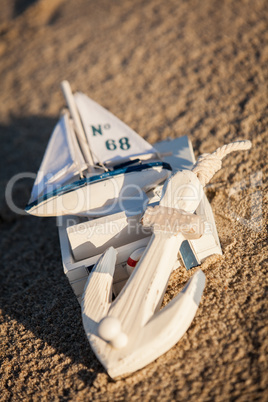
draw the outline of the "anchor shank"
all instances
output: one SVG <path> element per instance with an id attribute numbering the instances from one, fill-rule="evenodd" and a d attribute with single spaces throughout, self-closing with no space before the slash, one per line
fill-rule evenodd
<path id="1" fill-rule="evenodd" d="M 110 308 L 109 315 L 119 318 L 124 332 L 133 336 L 137 330 L 149 320 L 156 310 L 161 302 L 166 289 L 169 277 L 172 271 L 173 266 L 177 258 L 178 250 L 184 238 L 180 232 L 176 235 L 159 231 L 153 234 L 151 239 L 144 253 L 135 270 L 130 277 L 126 285 Z M 165 269 L 162 268 L 165 264 Z"/>

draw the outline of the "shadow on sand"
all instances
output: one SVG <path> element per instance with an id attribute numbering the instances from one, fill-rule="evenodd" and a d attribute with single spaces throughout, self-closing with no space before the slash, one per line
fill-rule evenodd
<path id="1" fill-rule="evenodd" d="M 0 281 L 1 285 L 0 300 L 0 307 L 2 311 L 2 320 L 6 321 L 15 320 L 15 324 L 22 324 L 25 329 L 31 331 L 35 336 L 54 348 L 57 353 L 70 357 L 72 362 L 81 363 L 92 370 L 82 370 L 81 377 L 86 382 L 94 381 L 95 375 L 103 370 L 93 353 L 85 336 L 81 319 L 80 307 L 63 272 L 56 222 L 55 218 L 39 218 L 26 215 L 20 215 L 11 211 L 5 200 L 5 189 L 8 182 L 14 175 L 23 172 L 36 172 L 40 164 L 51 132 L 57 120 L 38 116 L 32 116 L 28 118 L 13 118 L 9 126 L 0 126 L 1 137 L 3 145 L 0 150 L 1 178 L 0 231 L 1 241 L 0 246 L 1 258 Z M 27 179 L 20 179 L 14 186 L 12 198 L 16 206 L 22 209 L 27 204 L 30 194 L 33 180 Z"/>

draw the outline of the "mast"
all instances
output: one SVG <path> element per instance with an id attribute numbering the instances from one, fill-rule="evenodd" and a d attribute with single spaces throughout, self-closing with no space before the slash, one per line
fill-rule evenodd
<path id="1" fill-rule="evenodd" d="M 69 82 L 65 80 L 61 82 L 61 89 L 63 93 L 65 99 L 72 119 L 74 123 L 74 126 L 79 143 L 84 157 L 88 167 L 88 170 L 90 173 L 94 171 L 94 163 L 86 137 L 77 109 Z"/>

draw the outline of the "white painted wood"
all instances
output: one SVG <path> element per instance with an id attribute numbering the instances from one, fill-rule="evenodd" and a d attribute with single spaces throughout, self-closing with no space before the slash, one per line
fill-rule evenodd
<path id="1" fill-rule="evenodd" d="M 84 322 L 84 327 L 86 332 L 90 337 L 92 328 L 96 328 L 96 325 L 107 313 L 112 300 L 112 284 L 117 252 L 111 247 L 104 253 L 96 264 L 93 271 L 89 275 L 85 290 L 82 300 L 82 304 L 85 311 L 90 310 L 91 314 L 90 319 Z M 87 286 L 90 282 L 91 286 Z"/>
<path id="2" fill-rule="evenodd" d="M 82 306 L 82 315 L 89 341 L 95 353 L 110 375 L 114 377 L 135 371 L 152 361 L 171 346 L 175 344 L 188 328 L 197 308 L 204 286 L 204 274 L 198 274 L 195 278 L 193 287 L 189 286 L 188 297 L 184 298 L 183 294 L 160 312 L 158 317 L 154 316 L 155 312 L 159 310 L 167 285 L 170 274 L 176 261 L 180 246 L 185 239 L 186 231 L 184 235 L 180 232 L 180 225 L 173 225 L 174 215 L 176 220 L 179 212 L 174 213 L 174 206 L 185 205 L 185 197 L 189 195 L 195 182 L 190 175 L 179 172 L 163 187 L 163 195 L 156 215 L 152 215 L 152 208 L 150 207 L 144 217 L 145 225 L 151 225 L 153 234 L 136 268 L 114 302 L 106 305 L 107 313 L 103 314 L 99 321 L 92 318 L 100 314 L 94 310 L 98 307 L 88 302 L 88 298 L 94 290 L 95 283 L 88 280 L 83 297 Z M 192 225 L 193 219 L 202 220 L 197 216 L 189 215 L 189 220 L 185 212 L 181 214 L 183 222 L 191 223 L 190 232 L 195 231 L 201 236 L 199 224 L 196 228 Z M 200 197 L 195 195 L 185 207 L 195 211 L 200 201 Z M 180 197 L 176 197 L 176 189 L 179 182 L 183 187 Z M 179 325 L 172 320 L 173 315 L 181 318 Z M 166 219 L 169 225 L 162 226 Z M 189 305 L 184 306 L 186 299 Z M 167 337 L 167 343 L 164 336 L 163 331 Z"/>
<path id="3" fill-rule="evenodd" d="M 195 174 L 189 170 L 183 170 L 178 172 L 165 182 L 164 187 L 163 185 L 162 195 L 160 203 L 162 206 L 179 209 L 189 212 L 195 212 L 202 199 L 204 195 L 203 187 Z"/>
<path id="4" fill-rule="evenodd" d="M 123 295 L 120 299 L 120 305 L 117 303 L 114 308 L 109 311 L 108 320 L 112 317 L 116 319 L 120 324 L 120 335 L 124 333 L 128 341 L 125 345 L 121 347 L 116 342 L 116 347 L 105 341 L 99 335 L 99 328 L 94 305 L 89 302 L 85 304 L 87 297 L 91 292 L 91 286 L 86 286 L 86 290 L 83 297 L 82 306 L 82 311 L 83 323 L 89 340 L 92 347 L 98 358 L 107 370 L 110 376 L 114 378 L 126 374 L 133 372 L 143 367 L 171 348 L 183 335 L 191 323 L 198 307 L 205 283 L 205 276 L 202 271 L 198 271 L 187 285 L 186 289 L 182 292 L 165 307 L 157 313 L 153 315 L 160 297 L 156 292 L 156 288 L 152 288 L 147 298 L 148 286 L 153 278 L 148 274 L 145 279 L 142 270 L 136 271 L 135 281 L 131 280 L 132 285 L 131 292 L 127 292 L 128 286 L 124 287 Z M 98 310 L 98 318 L 102 321 L 105 311 L 109 309 L 110 304 L 106 302 L 104 307 L 102 306 L 101 314 Z M 165 276 L 163 266 L 161 270 L 157 272 L 160 280 L 161 273 Z M 122 305 L 128 300 L 127 307 Z M 133 320 L 133 313 L 136 315 Z M 135 292 L 138 292 L 135 298 Z"/>
<path id="5" fill-rule="evenodd" d="M 187 136 L 183 136 L 178 138 L 169 138 L 163 141 L 155 143 L 154 146 L 159 153 L 164 155 L 162 158 L 163 160 L 171 165 L 174 172 L 187 169 L 190 170 L 195 162 L 195 158 L 191 142 Z M 171 152 L 171 154 L 167 155 Z"/>
<path id="6" fill-rule="evenodd" d="M 67 228 L 67 233 L 73 255 L 76 261 L 82 260 L 96 254 L 102 254 L 105 250 L 111 246 L 115 248 L 128 244 L 151 235 L 151 230 L 143 227 L 140 222 L 141 214 L 136 214 L 129 217 L 124 210 L 116 214 L 110 215 L 92 220 Z"/>
<path id="7" fill-rule="evenodd" d="M 62 256 L 62 260 L 64 272 L 66 275 L 74 292 L 80 303 L 82 293 L 79 289 L 84 289 L 84 287 L 91 269 L 101 256 L 101 254 L 92 253 L 89 257 L 79 261 L 75 261 L 68 239 L 66 228 L 73 226 L 76 222 L 79 226 L 80 217 L 76 216 L 70 217 L 62 217 L 58 218 L 58 224 L 60 244 Z M 116 296 L 124 285 L 129 276 L 126 270 L 126 262 L 130 254 L 136 250 L 147 245 L 149 240 L 147 237 L 119 247 L 116 249 L 117 253 L 117 258 L 113 284 L 113 291 Z"/>
<path id="8" fill-rule="evenodd" d="M 64 271 L 71 284 L 75 281 L 81 281 L 81 288 L 85 285 L 88 276 L 88 272 L 85 276 L 85 267 L 94 265 L 101 254 L 94 253 L 94 246 L 90 253 L 87 250 L 87 237 L 86 230 L 84 238 L 81 233 L 78 240 L 77 236 L 75 247 L 81 247 L 84 253 L 79 260 L 74 259 L 72 248 L 69 241 L 66 230 L 71 225 L 74 232 L 79 228 L 81 223 L 85 224 L 85 219 L 78 216 L 67 216 L 58 218 L 59 233 Z M 197 214 L 205 216 L 206 220 L 209 224 L 211 230 L 205 233 L 200 239 L 192 240 L 188 240 L 194 252 L 199 263 L 203 262 L 206 258 L 212 254 L 222 254 L 215 223 L 211 207 L 206 197 L 203 197 L 197 209 Z M 163 141 L 154 145 L 158 152 L 166 154 L 168 150 L 172 150 L 172 156 L 165 156 L 164 161 L 170 163 L 175 171 L 191 167 L 194 162 L 194 157 L 191 145 L 187 137 L 181 137 L 176 139 Z M 127 260 L 131 253 L 140 248 L 147 245 L 149 241 L 149 237 L 139 241 L 135 242 L 116 248 L 118 252 L 117 262 L 113 286 L 113 291 L 116 297 L 124 286 L 129 276 L 126 267 Z M 162 192 L 162 184 L 147 194 L 151 203 L 159 203 Z M 117 213 L 109 217 L 99 218 L 97 219 L 112 219 L 117 220 Z M 178 259 L 173 268 L 174 270 L 181 266 Z M 91 223 L 90 218 L 86 218 L 86 222 Z M 79 300 L 81 295 L 75 293 Z"/>

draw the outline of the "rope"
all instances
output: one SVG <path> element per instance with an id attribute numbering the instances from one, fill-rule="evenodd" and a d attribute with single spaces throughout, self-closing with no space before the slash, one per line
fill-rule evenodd
<path id="1" fill-rule="evenodd" d="M 192 170 L 197 176 L 203 186 L 205 186 L 211 180 L 215 173 L 221 169 L 222 165 L 222 159 L 230 153 L 235 151 L 246 150 L 250 149 L 252 144 L 248 139 L 243 141 L 237 141 L 221 147 L 217 149 L 213 153 L 209 154 L 202 154 L 194 165 Z"/>

